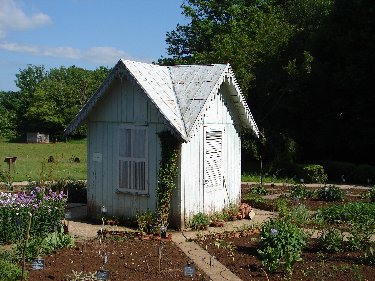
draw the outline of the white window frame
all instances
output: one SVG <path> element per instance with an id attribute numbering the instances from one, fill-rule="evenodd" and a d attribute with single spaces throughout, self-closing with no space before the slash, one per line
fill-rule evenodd
<path id="1" fill-rule="evenodd" d="M 129 193 L 137 195 L 148 195 L 149 190 L 148 183 L 148 134 L 146 126 L 126 125 L 120 125 L 118 131 L 118 159 L 116 164 L 118 173 L 117 178 L 117 192 L 122 193 Z M 143 143 L 144 147 L 137 149 L 136 145 L 140 145 L 142 139 L 144 139 Z M 130 143 L 125 140 L 126 135 L 130 132 L 129 140 L 130 138 Z M 123 148 L 124 145 L 129 145 L 128 150 Z M 126 129 L 128 133 L 121 132 Z M 142 155 L 135 155 L 140 153 Z"/>

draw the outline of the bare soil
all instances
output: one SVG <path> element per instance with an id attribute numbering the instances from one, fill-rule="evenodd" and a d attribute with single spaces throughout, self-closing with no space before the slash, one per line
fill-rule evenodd
<path id="1" fill-rule="evenodd" d="M 150 281 L 159 280 L 192 280 L 192 278 L 184 276 L 183 269 L 189 260 L 185 254 L 171 241 L 167 240 L 145 240 L 133 239 L 105 240 L 100 243 L 98 239 L 77 242 L 75 248 L 61 250 L 49 256 L 44 257 L 45 263 L 45 270 L 32 270 L 29 265 L 28 281 L 49 281 L 53 280 L 58 281 L 69 280 L 68 276 L 73 277 L 73 271 L 82 272 L 86 274 L 93 273 L 101 269 L 104 264 L 104 270 L 110 271 L 110 280 L 114 281 L 135 280 L 146 280 Z M 197 268 L 196 274 L 194 280 L 209 280 L 209 278 Z M 106 265 L 104 262 L 104 256 L 106 254 L 108 259 Z M 159 266 L 159 252 L 161 248 L 160 269 Z"/>

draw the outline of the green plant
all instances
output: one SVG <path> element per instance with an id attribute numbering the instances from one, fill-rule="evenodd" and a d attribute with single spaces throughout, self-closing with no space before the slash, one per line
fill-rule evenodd
<path id="1" fill-rule="evenodd" d="M 259 185 L 255 185 L 251 187 L 249 191 L 251 194 L 266 195 L 268 194 L 268 191 L 263 187 L 265 186 Z"/>
<path id="2" fill-rule="evenodd" d="M 375 265 L 375 254 L 374 245 L 369 246 L 365 252 L 364 257 L 364 261 L 366 264 Z"/>
<path id="3" fill-rule="evenodd" d="M 320 200 L 333 202 L 331 201 L 343 201 L 343 200 L 345 196 L 345 192 L 338 187 L 334 185 L 328 185 L 330 186 L 325 186 L 318 189 L 317 194 L 317 198 Z"/>
<path id="4" fill-rule="evenodd" d="M 156 215 L 149 209 L 142 213 L 137 213 L 136 218 L 139 232 L 140 232 L 143 234 L 149 234 L 154 232 L 157 224 Z"/>
<path id="5" fill-rule="evenodd" d="M 61 225 L 61 220 L 64 216 L 64 211 L 66 200 L 66 198 L 62 192 L 58 193 L 44 188 L 37 187 L 28 192 L 10 193 L 4 192 L 0 192 L 0 242 L 7 243 L 17 242 L 22 237 L 24 237 L 29 215 L 27 214 L 32 213 L 30 233 L 31 236 L 46 236 L 54 230 L 54 228 Z"/>
<path id="6" fill-rule="evenodd" d="M 369 221 L 364 221 L 360 223 L 356 222 L 351 223 L 349 229 L 348 246 L 349 250 L 356 251 L 364 250 L 368 248 L 370 244 L 371 240 L 371 236 L 375 233 L 374 224 L 373 222 Z"/>
<path id="7" fill-rule="evenodd" d="M 156 191 L 157 193 L 157 203 L 158 201 L 157 212 L 160 220 L 159 224 L 164 226 L 168 225 L 168 219 L 170 210 L 172 190 L 176 188 L 175 181 L 177 176 L 178 168 L 179 143 L 175 136 L 174 136 L 168 131 L 164 131 L 159 133 L 159 137 L 161 144 L 161 150 L 162 158 L 158 176 L 158 183 Z"/>
<path id="8" fill-rule="evenodd" d="M 321 234 L 318 239 L 321 249 L 326 252 L 332 253 L 341 252 L 343 249 L 343 243 L 344 241 L 342 232 L 338 229 L 333 227 L 329 227 L 329 228 L 323 230 Z"/>
<path id="9" fill-rule="evenodd" d="M 67 274 L 66 280 L 69 281 L 95 281 L 97 280 L 97 276 L 95 272 L 83 273 L 85 272 L 80 272 L 73 270 L 72 269 L 72 274 L 68 275 Z"/>
<path id="10" fill-rule="evenodd" d="M 305 176 L 305 177 L 308 182 L 324 184 L 328 179 L 328 177 L 324 170 L 323 166 L 321 165 L 314 164 L 310 164 L 305 166 L 304 165 L 303 169 Z"/>
<path id="11" fill-rule="evenodd" d="M 224 221 L 228 221 L 230 217 L 230 212 L 226 210 L 221 211 L 223 212 L 216 212 L 212 215 L 210 217 L 211 222 L 217 222 Z"/>
<path id="12" fill-rule="evenodd" d="M 286 198 L 279 196 L 275 201 L 275 207 L 277 212 L 278 210 L 279 216 L 280 217 L 285 217 L 289 214 L 290 210 L 288 202 Z"/>
<path id="13" fill-rule="evenodd" d="M 292 208 L 288 214 L 286 216 L 291 222 L 296 224 L 297 226 L 301 227 L 306 224 L 310 222 L 310 217 L 309 210 L 304 206 L 306 205 L 301 204 L 296 207 Z"/>
<path id="14" fill-rule="evenodd" d="M 375 225 L 375 204 L 371 203 L 357 202 L 350 202 L 352 203 L 347 203 L 318 209 L 316 216 L 317 220 L 322 220 L 329 223 L 334 222 L 357 222 L 361 223 L 365 221 L 374 225 Z"/>
<path id="15" fill-rule="evenodd" d="M 290 190 L 290 197 L 292 198 L 305 199 L 313 197 L 314 192 L 307 190 L 306 186 L 303 184 L 296 184 L 292 186 Z"/>
<path id="16" fill-rule="evenodd" d="M 374 201 L 375 203 L 375 187 L 372 187 L 369 191 L 369 197 L 373 203 Z"/>
<path id="17" fill-rule="evenodd" d="M 83 180 L 67 179 L 60 179 L 56 181 L 49 184 L 49 187 L 54 191 L 63 191 L 65 195 L 66 193 L 67 195 L 67 202 L 70 203 L 87 203 L 87 182 Z"/>
<path id="18" fill-rule="evenodd" d="M 189 224 L 190 228 L 191 228 L 194 230 L 206 230 L 210 223 L 210 217 L 207 215 L 203 213 L 199 212 L 200 213 L 195 214 Z"/>
<path id="19" fill-rule="evenodd" d="M 15 264 L 12 263 L 6 260 L 0 259 L 0 278 L 1 280 L 12 281 L 18 281 L 21 279 L 22 273 L 22 269 Z M 22 280 L 26 280 L 27 274 L 27 272 L 24 272 L 24 275 Z"/>
<path id="20" fill-rule="evenodd" d="M 234 244 L 233 242 L 224 240 L 222 239 L 217 239 L 219 238 L 215 239 L 214 244 L 217 248 L 220 248 L 228 250 L 230 254 L 230 256 L 234 257 L 234 254 L 237 248 Z"/>
<path id="21" fill-rule="evenodd" d="M 28 242 L 26 249 L 25 256 L 25 261 L 30 261 L 40 256 L 46 255 L 50 254 L 58 249 L 65 248 L 72 248 L 75 244 L 73 236 L 64 233 L 63 228 L 58 232 L 52 233 L 45 237 L 37 236 L 32 237 Z M 14 250 L 15 256 L 15 261 L 20 261 L 23 254 L 24 242 L 22 238 L 16 245 Z"/>
<path id="22" fill-rule="evenodd" d="M 274 272 L 275 270 L 282 269 L 291 275 L 293 264 L 301 259 L 302 250 L 306 243 L 306 236 L 303 231 L 289 220 L 279 219 L 267 221 L 262 226 L 260 236 L 260 242 L 258 250 L 263 266 L 270 272 Z"/>

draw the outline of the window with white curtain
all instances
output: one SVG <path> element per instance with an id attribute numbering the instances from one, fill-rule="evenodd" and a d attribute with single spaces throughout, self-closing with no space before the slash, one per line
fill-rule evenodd
<path id="1" fill-rule="evenodd" d="M 148 194 L 147 175 L 147 134 L 146 127 L 142 126 L 124 126 L 119 128 L 119 158 L 118 167 L 119 171 L 118 176 L 119 183 L 118 188 L 122 191 L 132 192 L 140 194 Z"/>

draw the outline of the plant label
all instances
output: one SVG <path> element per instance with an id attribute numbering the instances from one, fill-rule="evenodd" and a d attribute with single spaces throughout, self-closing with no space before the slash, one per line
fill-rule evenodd
<path id="1" fill-rule="evenodd" d="M 251 221 L 255 216 L 255 213 L 252 209 L 249 213 L 249 217 Z"/>
<path id="2" fill-rule="evenodd" d="M 67 211 L 65 214 L 65 219 L 71 219 L 72 218 L 72 214 L 71 211 Z"/>
<path id="3" fill-rule="evenodd" d="M 98 270 L 97 273 L 97 280 L 109 280 L 110 276 L 110 275 L 109 271 L 105 270 Z"/>
<path id="4" fill-rule="evenodd" d="M 35 260 L 32 263 L 32 269 L 35 270 L 43 270 L 44 268 L 44 259 L 41 259 L 39 258 Z"/>
<path id="5" fill-rule="evenodd" d="M 188 264 L 184 266 L 184 276 L 194 277 L 195 273 L 195 269 L 194 265 Z"/>

